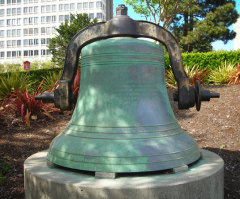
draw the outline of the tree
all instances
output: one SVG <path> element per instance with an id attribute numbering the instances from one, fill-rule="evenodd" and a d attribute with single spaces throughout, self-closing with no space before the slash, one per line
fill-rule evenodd
<path id="1" fill-rule="evenodd" d="M 133 0 L 125 0 L 126 4 L 133 6 L 134 11 L 145 16 L 147 20 L 153 20 L 155 24 L 161 25 L 165 28 L 173 32 L 173 33 L 179 42 L 184 52 L 200 51 L 201 52 L 210 51 L 212 48 L 211 43 L 217 40 L 221 40 L 225 43 L 235 37 L 235 32 L 229 29 L 232 24 L 236 22 L 238 16 L 237 12 L 235 8 L 235 0 L 177 0 L 139 0 L 141 1 Z"/>
<path id="2" fill-rule="evenodd" d="M 196 2 L 194 8 L 189 6 L 189 8 L 179 15 L 173 20 L 173 24 L 171 29 L 182 47 L 184 52 L 190 52 L 195 51 L 200 52 L 204 52 L 211 51 L 212 47 L 211 43 L 217 40 L 221 40 L 225 43 L 234 38 L 236 33 L 228 28 L 237 21 L 238 16 L 237 12 L 235 8 L 235 2 L 232 0 L 221 0 L 217 1 L 213 0 L 200 0 Z"/>
<path id="3" fill-rule="evenodd" d="M 155 24 L 161 25 L 163 27 L 167 29 L 168 29 L 171 24 L 172 23 L 175 16 L 183 12 L 188 9 L 189 4 L 190 5 L 194 6 L 194 0 L 124 0 L 125 3 L 133 7 L 133 8 L 135 12 L 145 16 L 147 20 L 151 21 L 153 20 Z"/>
<path id="4" fill-rule="evenodd" d="M 90 19 L 86 13 L 82 14 L 78 14 L 75 16 L 71 14 L 70 16 L 70 20 L 65 20 L 65 22 L 60 25 L 59 28 L 56 28 L 57 33 L 56 37 L 51 38 L 48 47 L 52 55 L 52 61 L 58 65 L 59 66 L 63 66 L 65 58 L 67 47 L 74 35 L 84 28 L 90 25 L 97 23 L 97 19 L 96 18 L 92 20 Z"/>

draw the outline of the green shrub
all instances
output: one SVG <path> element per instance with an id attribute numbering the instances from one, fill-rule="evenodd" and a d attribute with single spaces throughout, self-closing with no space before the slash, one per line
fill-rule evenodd
<path id="1" fill-rule="evenodd" d="M 205 68 L 208 70 L 214 70 L 214 69 L 219 67 L 222 63 L 226 62 L 235 65 L 233 66 L 237 66 L 238 63 L 240 63 L 240 50 L 236 51 L 215 51 L 204 53 L 182 53 L 183 65 L 186 66 L 186 65 L 190 67 L 190 68 L 194 66 L 199 66 L 200 71 L 201 70 Z M 171 68 L 170 67 L 170 61 L 168 56 L 166 53 L 165 58 L 165 64 L 167 69 Z"/>
<path id="2" fill-rule="evenodd" d="M 43 76 L 42 75 L 42 79 L 44 79 L 43 85 L 40 87 L 45 91 L 52 91 L 54 88 L 56 83 L 60 78 L 62 71 L 57 71 L 53 72 L 49 72 Z"/>
<path id="3" fill-rule="evenodd" d="M 18 72 L 12 72 L 14 73 L 9 73 L 5 76 L 1 76 L 0 79 L 0 100 L 4 99 L 4 98 L 9 96 L 16 90 L 24 91 L 27 87 L 30 87 L 31 83 L 29 80 L 28 76 L 26 74 Z"/>
<path id="4" fill-rule="evenodd" d="M 208 83 L 217 85 L 226 84 L 230 81 L 230 77 L 229 76 L 234 74 L 236 71 L 236 66 L 235 68 L 233 64 L 228 63 L 224 62 L 226 63 L 222 63 L 217 69 L 211 71 L 209 76 L 208 79 Z"/>

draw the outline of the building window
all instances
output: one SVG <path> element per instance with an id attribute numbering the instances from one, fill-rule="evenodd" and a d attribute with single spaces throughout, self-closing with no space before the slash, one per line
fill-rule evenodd
<path id="1" fill-rule="evenodd" d="M 34 39 L 34 45 L 38 45 L 39 44 L 39 40 L 38 39 Z"/>
<path id="2" fill-rule="evenodd" d="M 102 19 L 102 13 L 97 13 L 97 17 L 98 19 Z"/>
<path id="3" fill-rule="evenodd" d="M 28 0 L 24 0 L 24 3 L 28 3 Z"/>
<path id="4" fill-rule="evenodd" d="M 34 50 L 34 56 L 37 56 L 38 54 L 38 50 Z"/>
<path id="5" fill-rule="evenodd" d="M 46 18 L 46 22 L 49 23 L 51 22 L 51 18 L 53 18 L 51 16 L 47 16 Z"/>
<path id="6" fill-rule="evenodd" d="M 29 56 L 33 56 L 34 54 L 33 55 L 33 50 L 29 50 Z"/>
<path id="7" fill-rule="evenodd" d="M 17 8 L 17 15 L 21 15 L 21 8 Z"/>
<path id="8" fill-rule="evenodd" d="M 13 40 L 12 43 L 12 47 L 16 47 L 16 40 Z"/>
<path id="9" fill-rule="evenodd" d="M 11 30 L 7 30 L 7 37 L 13 36 L 10 34 L 13 32 Z"/>
<path id="10" fill-rule="evenodd" d="M 23 44 L 24 46 L 28 46 L 29 45 L 29 41 L 30 40 L 27 39 L 23 40 Z"/>
<path id="11" fill-rule="evenodd" d="M 69 15 L 65 15 L 65 20 L 69 20 L 70 18 L 70 16 Z"/>
<path id="12" fill-rule="evenodd" d="M 4 37 L 4 30 L 0 30 L 0 37 Z"/>
<path id="13" fill-rule="evenodd" d="M 64 15 L 60 15 L 59 18 L 59 22 L 65 21 L 64 20 Z"/>
<path id="14" fill-rule="evenodd" d="M 34 40 L 33 39 L 29 39 L 29 44 L 31 47 L 34 43 Z"/>
<path id="15" fill-rule="evenodd" d="M 21 29 L 17 29 L 17 35 L 18 37 L 21 36 Z"/>
<path id="16" fill-rule="evenodd" d="M 12 35 L 13 37 L 17 36 L 17 30 L 15 29 L 12 30 Z"/>
<path id="17" fill-rule="evenodd" d="M 46 32 L 46 31 L 45 27 L 42 27 L 41 30 L 41 34 L 45 34 Z"/>
<path id="18" fill-rule="evenodd" d="M 21 40 L 17 40 L 17 46 L 21 46 Z"/>
<path id="19" fill-rule="evenodd" d="M 23 30 L 23 36 L 27 36 L 28 34 L 28 30 L 29 29 L 25 28 Z"/>
<path id="20" fill-rule="evenodd" d="M 7 0 L 7 4 L 11 4 L 11 0 Z"/>
<path id="21" fill-rule="evenodd" d="M 7 15 L 11 15 L 11 9 L 9 7 L 7 10 Z"/>
<path id="22" fill-rule="evenodd" d="M 18 21 L 16 19 L 12 19 L 12 24 L 13 26 L 17 25 L 16 22 Z"/>
<path id="23" fill-rule="evenodd" d="M 16 8 L 12 8 L 12 15 L 16 15 L 17 13 L 17 12 Z"/>
<path id="24" fill-rule="evenodd" d="M 38 33 L 38 28 L 34 28 L 34 35 L 38 35 L 39 31 Z"/>
<path id="25" fill-rule="evenodd" d="M 89 8 L 94 8 L 94 2 L 89 2 Z"/>
<path id="26" fill-rule="evenodd" d="M 102 3 L 103 2 L 99 1 L 97 2 L 96 3 L 96 7 L 98 8 L 102 8 Z"/>
<path id="27" fill-rule="evenodd" d="M 20 4 L 21 4 L 21 0 L 17 0 L 17 3 Z"/>
<path id="28" fill-rule="evenodd" d="M 84 2 L 83 4 L 83 8 L 86 9 L 88 8 L 88 2 Z"/>
<path id="29" fill-rule="evenodd" d="M 94 13 L 90 13 L 89 16 L 90 19 L 94 19 Z"/>
<path id="30" fill-rule="evenodd" d="M 46 34 L 51 34 L 52 33 L 51 29 L 52 31 L 52 27 L 46 27 Z"/>
<path id="31" fill-rule="evenodd" d="M 7 57 L 11 57 L 11 51 L 7 51 Z"/>
<path id="32" fill-rule="evenodd" d="M 18 18 L 17 21 L 17 25 L 21 25 L 21 18 Z"/>
<path id="33" fill-rule="evenodd" d="M 29 7 L 29 13 L 33 13 L 33 7 Z"/>
<path id="34" fill-rule="evenodd" d="M 12 51 L 12 57 L 16 57 L 16 51 Z"/>
<path id="35" fill-rule="evenodd" d="M 34 20 L 33 21 L 34 18 L 33 17 L 29 17 L 29 24 L 32 24 Z"/>
<path id="36" fill-rule="evenodd" d="M 33 35 L 33 28 L 29 28 L 29 35 Z"/>
<path id="37" fill-rule="evenodd" d="M 52 5 L 52 12 L 55 12 L 56 10 L 56 5 Z"/>
<path id="38" fill-rule="evenodd" d="M 28 56 L 28 51 L 25 50 L 24 52 L 24 56 Z"/>
<path id="39" fill-rule="evenodd" d="M 21 51 L 17 51 L 17 56 L 20 57 L 21 55 Z"/>
<path id="40" fill-rule="evenodd" d="M 12 46 L 12 41 L 11 40 L 7 40 L 7 46 L 8 48 Z"/>
<path id="41" fill-rule="evenodd" d="M 34 17 L 34 24 L 38 24 L 38 17 Z"/>
<path id="42" fill-rule="evenodd" d="M 41 6 L 41 11 L 42 13 L 46 12 L 46 6 Z"/>
<path id="43" fill-rule="evenodd" d="M 28 18 L 24 18 L 23 20 L 23 24 L 28 24 L 29 23 L 29 19 Z"/>
<path id="44" fill-rule="evenodd" d="M 4 20 L 0 20 L 0 26 L 4 26 Z"/>
<path id="45" fill-rule="evenodd" d="M 62 11 L 63 9 L 63 4 L 59 4 L 59 11 Z"/>
<path id="46" fill-rule="evenodd" d="M 4 41 L 0 41 L 0 47 L 3 48 L 4 48 Z"/>
<path id="47" fill-rule="evenodd" d="M 7 26 L 10 26 L 11 24 L 11 19 L 7 19 Z"/>
<path id="48" fill-rule="evenodd" d="M 56 22 L 56 16 L 52 16 L 52 22 Z"/>
<path id="49" fill-rule="evenodd" d="M 12 0 L 12 4 L 16 4 L 16 0 Z"/>
<path id="50" fill-rule="evenodd" d="M 78 3 L 77 5 L 77 9 L 82 9 L 82 3 Z"/>
<path id="51" fill-rule="evenodd" d="M 4 9 L 0 9 L 0 16 L 4 16 Z"/>
<path id="52" fill-rule="evenodd" d="M 35 6 L 34 9 L 34 13 L 38 13 L 38 6 Z"/>
<path id="53" fill-rule="evenodd" d="M 41 55 L 46 55 L 45 49 L 42 49 L 41 51 Z"/>
<path id="54" fill-rule="evenodd" d="M 69 10 L 69 4 L 64 4 L 64 10 Z"/>
<path id="55" fill-rule="evenodd" d="M 3 5 L 4 5 L 4 0 L 0 0 L 0 4 Z"/>
<path id="56" fill-rule="evenodd" d="M 4 58 L 4 52 L 0 52 L 0 57 L 3 58 Z"/>
<path id="57" fill-rule="evenodd" d="M 46 8 L 46 12 L 51 12 L 51 5 L 47 5 Z"/>
<path id="58" fill-rule="evenodd" d="M 26 14 L 28 13 L 28 7 L 24 7 L 23 9 L 23 13 Z"/>
<path id="59" fill-rule="evenodd" d="M 74 10 L 75 8 L 75 3 L 71 3 L 70 6 L 70 10 Z"/>
<path id="60" fill-rule="evenodd" d="M 43 15 L 41 18 L 41 23 L 45 23 L 46 19 L 45 15 L 44 17 Z"/>

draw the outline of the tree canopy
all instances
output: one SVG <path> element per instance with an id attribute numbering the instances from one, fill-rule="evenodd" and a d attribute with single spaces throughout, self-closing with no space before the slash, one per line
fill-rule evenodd
<path id="1" fill-rule="evenodd" d="M 65 58 L 67 47 L 74 35 L 84 28 L 90 25 L 97 23 L 97 19 L 96 18 L 92 20 L 90 19 L 86 13 L 82 14 L 78 14 L 75 16 L 71 14 L 70 16 L 70 20 L 65 20 L 65 22 L 60 25 L 56 30 L 57 34 L 56 37 L 51 38 L 48 47 L 52 55 L 52 61 L 58 65 L 63 67 Z"/>
<path id="2" fill-rule="evenodd" d="M 230 30 L 230 26 L 237 21 L 238 14 L 235 8 L 235 0 L 177 0 L 139 0 L 141 1 L 133 0 L 125 0 L 126 4 L 133 6 L 134 11 L 145 16 L 147 20 L 151 20 L 169 30 L 173 33 L 179 42 L 184 52 L 188 52 L 197 51 L 204 52 L 212 50 L 211 43 L 217 40 L 221 40 L 225 43 L 234 38 L 236 34 L 233 30 Z"/>

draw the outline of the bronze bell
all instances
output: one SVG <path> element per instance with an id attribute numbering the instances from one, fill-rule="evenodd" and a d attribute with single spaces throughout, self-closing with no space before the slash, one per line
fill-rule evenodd
<path id="1" fill-rule="evenodd" d="M 152 42 L 136 39 L 140 37 L 151 38 L 165 45 L 168 51 L 173 71 L 178 84 L 178 91 L 174 96 L 180 109 L 187 109 L 196 105 L 199 111 L 201 101 L 209 101 L 211 97 L 219 97 L 219 94 L 200 89 L 199 82 L 195 88 L 191 86 L 183 66 L 179 44 L 170 32 L 155 24 L 144 21 L 134 21 L 126 15 L 127 9 L 123 4 L 117 8 L 117 16 L 109 21 L 96 24 L 81 31 L 74 37 L 68 46 L 63 73 L 59 83 L 59 87 L 53 92 L 36 97 L 45 101 L 52 101 L 62 110 L 71 109 L 73 96 L 71 86 L 77 69 L 80 52 L 82 57 L 80 91 L 72 118 L 67 128 L 52 141 L 48 155 L 48 160 L 53 163 L 64 167 L 87 171 L 120 173 L 127 172 L 146 172 L 170 169 L 193 163 L 200 158 L 200 153 L 196 143 L 178 124 L 170 105 L 165 84 L 165 76 L 164 55 L 162 47 Z"/>

